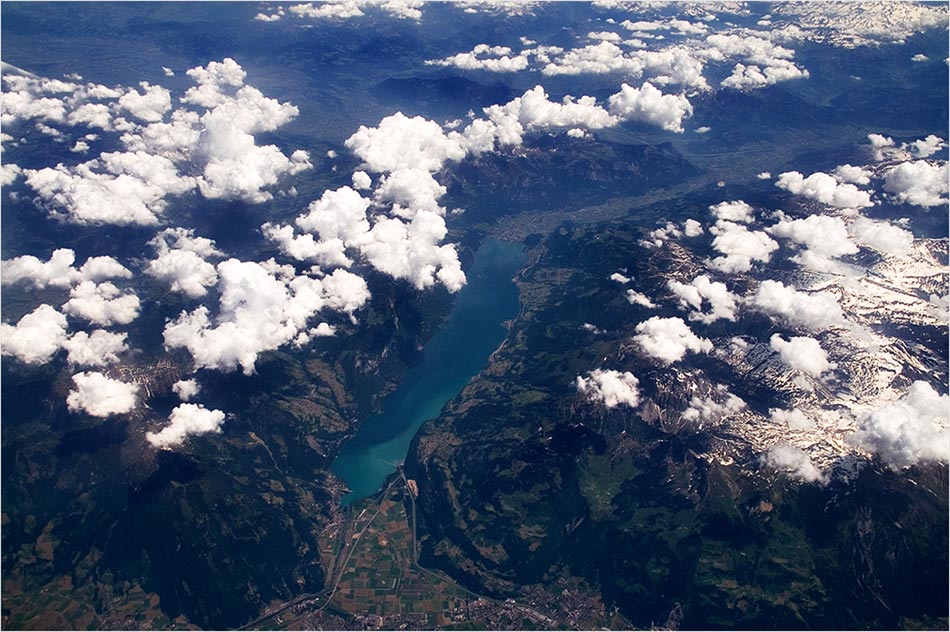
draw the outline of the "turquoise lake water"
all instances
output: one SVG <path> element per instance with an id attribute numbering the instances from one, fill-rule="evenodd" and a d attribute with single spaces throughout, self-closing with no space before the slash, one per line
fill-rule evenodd
<path id="1" fill-rule="evenodd" d="M 525 260 L 522 244 L 487 239 L 477 251 L 471 269 L 466 271 L 468 283 L 460 292 L 447 324 L 425 346 L 421 363 L 410 370 L 397 389 L 383 400 L 383 413 L 368 418 L 353 439 L 347 443 L 330 468 L 352 489 L 342 500 L 344 506 L 372 495 L 405 458 L 412 438 L 425 421 L 437 417 L 444 405 L 457 394 L 485 366 L 490 355 L 503 341 L 507 332 L 501 323 L 518 315 L 519 293 L 512 279 Z"/>

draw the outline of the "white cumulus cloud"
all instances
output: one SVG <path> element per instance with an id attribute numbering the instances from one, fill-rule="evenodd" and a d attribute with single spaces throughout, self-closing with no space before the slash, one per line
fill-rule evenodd
<path id="1" fill-rule="evenodd" d="M 908 255 L 912 250 L 915 236 L 909 231 L 885 221 L 872 220 L 868 218 L 858 217 L 848 226 L 848 230 L 855 242 L 887 254 L 896 255 Z"/>
<path id="2" fill-rule="evenodd" d="M 710 212 L 719 220 L 723 220 L 740 223 L 751 223 L 754 219 L 754 215 L 752 207 L 741 199 L 736 201 L 724 201 L 709 207 Z"/>
<path id="3" fill-rule="evenodd" d="M 76 412 L 84 412 L 92 416 L 103 417 L 126 413 L 135 408 L 137 395 L 139 388 L 138 384 L 127 383 L 110 378 L 100 372 L 81 372 L 72 377 L 76 390 L 71 390 L 67 398 L 67 405 L 70 410 Z"/>
<path id="4" fill-rule="evenodd" d="M 186 402 L 193 398 L 199 392 L 200 388 L 198 382 L 194 379 L 188 379 L 186 380 L 179 380 L 172 385 L 172 390 L 181 400 Z"/>
<path id="5" fill-rule="evenodd" d="M 711 281 L 707 275 L 699 275 L 688 284 L 674 280 L 668 281 L 668 286 L 678 299 L 681 306 L 690 310 L 689 319 L 705 323 L 712 323 L 719 319 L 735 321 L 736 298 L 723 283 Z M 704 311 L 703 306 L 705 302 L 708 306 L 708 311 Z"/>
<path id="6" fill-rule="evenodd" d="M 780 334 L 773 334 L 770 339 L 770 347 L 779 354 L 781 361 L 792 369 L 799 370 L 815 378 L 819 378 L 822 373 L 834 369 L 836 365 L 828 361 L 827 353 L 821 346 L 819 341 L 815 338 L 794 336 L 787 340 L 783 339 Z"/>
<path id="7" fill-rule="evenodd" d="M 370 298 L 364 279 L 341 269 L 321 279 L 295 275 L 292 266 L 278 266 L 272 261 L 262 263 L 230 259 L 217 265 L 220 310 L 213 322 L 208 307 L 203 305 L 190 312 L 182 312 L 177 319 L 167 323 L 164 332 L 166 348 L 188 348 L 198 367 L 232 370 L 240 366 L 246 375 L 253 373 L 257 357 L 263 352 L 275 349 L 294 340 L 307 326 L 308 320 L 321 309 L 328 308 L 351 314 Z"/>
<path id="8" fill-rule="evenodd" d="M 767 229 L 773 236 L 788 239 L 805 247 L 807 253 L 798 256 L 793 260 L 814 265 L 818 262 L 857 253 L 858 249 L 855 243 L 851 240 L 847 226 L 841 218 L 824 215 L 811 215 L 805 218 L 790 220 L 786 219 Z"/>
<path id="9" fill-rule="evenodd" d="M 608 102 L 611 114 L 625 120 L 630 120 L 652 124 L 677 133 L 683 133 L 682 120 L 692 115 L 693 109 L 685 95 L 664 94 L 649 82 L 645 82 L 641 88 L 633 88 L 624 82 L 618 93 L 610 97 Z"/>
<path id="10" fill-rule="evenodd" d="M 420 116 L 408 117 L 399 112 L 383 119 L 376 128 L 362 126 L 345 143 L 346 147 L 362 159 L 371 171 L 384 172 L 417 168 L 432 172 L 439 171 L 446 161 L 459 161 L 465 157 L 466 151 L 457 138 L 449 138 L 438 124 Z"/>
<path id="11" fill-rule="evenodd" d="M 685 322 L 680 317 L 665 318 L 654 316 L 636 326 L 636 334 L 633 338 L 640 346 L 645 353 L 666 363 L 672 363 L 681 359 L 690 351 L 698 353 L 707 353 L 711 351 L 713 346 L 710 340 L 696 336 Z"/>
<path id="12" fill-rule="evenodd" d="M 791 171 L 780 174 L 776 183 L 778 187 L 786 190 L 793 194 L 818 201 L 824 204 L 841 208 L 865 207 L 874 205 L 868 192 L 860 190 L 851 183 L 840 183 L 832 176 L 822 172 L 815 172 L 807 177 L 796 171 Z"/>
<path id="13" fill-rule="evenodd" d="M 937 393 L 927 382 L 916 381 L 902 398 L 859 417 L 856 432 L 850 438 L 852 443 L 868 451 L 879 455 L 894 468 L 901 468 L 923 461 L 950 461 L 950 395 Z"/>
<path id="14" fill-rule="evenodd" d="M 763 231 L 751 231 L 745 226 L 730 221 L 720 220 L 710 230 L 715 236 L 712 244 L 714 249 L 723 254 L 710 262 L 713 268 L 729 273 L 748 272 L 752 267 L 754 262 L 768 262 L 773 252 L 778 248 L 778 244 Z"/>
<path id="15" fill-rule="evenodd" d="M 61 307 L 66 313 L 86 320 L 97 325 L 106 326 L 114 324 L 128 324 L 138 317 L 140 306 L 140 302 L 137 296 L 130 290 L 123 293 L 120 289 L 111 282 L 107 282 L 98 284 L 92 281 L 83 281 L 71 290 L 69 300 Z"/>
<path id="16" fill-rule="evenodd" d="M 11 355 L 26 364 L 43 364 L 49 362 L 59 349 L 63 347 L 67 339 L 66 335 L 67 321 L 65 316 L 50 305 L 42 304 L 33 311 L 23 316 L 15 326 L 0 322 L 0 347 L 3 355 Z"/>
<path id="17" fill-rule="evenodd" d="M 830 326 L 839 326 L 845 323 L 844 315 L 835 296 L 824 292 L 804 292 L 775 280 L 764 280 L 751 299 L 751 304 L 769 315 L 779 317 L 789 324 L 812 330 L 819 331 Z"/>
<path id="18" fill-rule="evenodd" d="M 105 367 L 120 361 L 118 355 L 129 349 L 126 343 L 127 333 L 115 333 L 100 329 L 90 332 L 78 331 L 62 344 L 68 353 L 68 362 L 72 365 L 91 367 Z"/>
<path id="19" fill-rule="evenodd" d="M 577 376 L 575 383 L 577 390 L 588 397 L 592 401 L 601 403 L 608 408 L 613 408 L 620 405 L 635 407 L 639 404 L 640 398 L 638 387 L 639 381 L 632 373 L 609 370 L 597 369 L 588 373 L 587 377 Z"/>
<path id="20" fill-rule="evenodd" d="M 941 206 L 947 205 L 948 199 L 947 193 L 950 188 L 950 164 L 937 165 L 923 160 L 902 163 L 888 170 L 885 174 L 884 190 L 892 195 L 896 201 L 924 207 Z"/>
<path id="21" fill-rule="evenodd" d="M 146 433 L 146 438 L 154 447 L 166 449 L 181 445 L 188 436 L 211 433 L 220 433 L 226 416 L 221 410 L 210 410 L 195 404 L 184 403 L 173 409 L 169 419 L 169 424 L 156 433 Z"/>

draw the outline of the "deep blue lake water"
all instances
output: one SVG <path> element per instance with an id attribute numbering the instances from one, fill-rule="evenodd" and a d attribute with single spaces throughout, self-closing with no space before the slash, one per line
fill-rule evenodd
<path id="1" fill-rule="evenodd" d="M 413 436 L 425 421 L 437 417 L 443 406 L 459 392 L 485 366 L 490 355 L 502 342 L 506 334 L 503 322 L 516 316 L 519 308 L 518 289 L 511 280 L 526 258 L 521 244 L 486 239 L 477 252 L 471 269 L 467 271 L 468 283 L 460 292 L 449 321 L 425 346 L 421 363 L 409 371 L 399 388 L 384 399 L 382 413 L 368 418 L 354 438 L 346 444 L 330 469 L 348 484 L 352 491 L 341 500 L 346 505 L 369 496 L 378 490 L 387 476 L 404 460 Z"/>

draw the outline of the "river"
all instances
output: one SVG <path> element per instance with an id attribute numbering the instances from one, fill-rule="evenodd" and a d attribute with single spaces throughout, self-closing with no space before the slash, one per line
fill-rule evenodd
<path id="1" fill-rule="evenodd" d="M 381 413 L 368 418 L 353 439 L 346 444 L 330 469 L 352 489 L 341 501 L 344 506 L 367 497 L 379 490 L 384 480 L 405 458 L 412 438 L 425 421 L 437 417 L 444 405 L 462 390 L 467 383 L 485 366 L 490 355 L 503 341 L 507 332 L 501 323 L 518 315 L 519 293 L 512 279 L 526 259 L 522 244 L 486 239 L 476 253 L 471 269 L 467 271 L 468 283 L 459 293 L 448 323 L 424 346 L 422 362 L 411 369 L 396 390 L 384 399 Z"/>

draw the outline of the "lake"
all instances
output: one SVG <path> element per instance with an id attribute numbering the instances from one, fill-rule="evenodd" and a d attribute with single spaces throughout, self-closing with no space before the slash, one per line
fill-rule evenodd
<path id="1" fill-rule="evenodd" d="M 412 438 L 423 423 L 438 416 L 441 410 L 487 363 L 489 357 L 508 334 L 502 323 L 518 315 L 520 297 L 512 278 L 526 260 L 522 244 L 486 239 L 477 252 L 470 270 L 466 271 L 468 283 L 460 292 L 447 324 L 425 346 L 421 363 L 410 370 L 398 388 L 384 399 L 381 413 L 368 418 L 353 439 L 347 443 L 330 468 L 352 489 L 341 501 L 344 506 L 367 497 L 379 490 L 384 480 L 404 461 Z"/>

